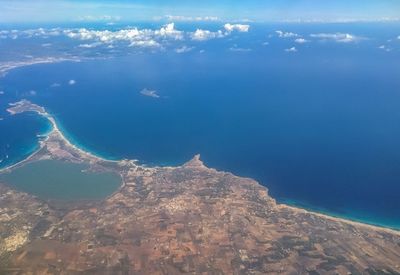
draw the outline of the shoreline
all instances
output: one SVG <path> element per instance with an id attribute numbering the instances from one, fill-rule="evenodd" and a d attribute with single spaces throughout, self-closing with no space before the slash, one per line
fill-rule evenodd
<path id="1" fill-rule="evenodd" d="M 351 215 L 341 214 L 337 212 L 327 210 L 309 205 L 300 201 L 285 199 L 276 199 L 278 204 L 282 204 L 299 209 L 302 209 L 309 212 L 316 213 L 326 216 L 348 221 L 367 225 L 374 226 L 381 228 L 385 228 L 393 230 L 400 232 L 400 224 L 396 225 L 392 225 L 382 222 L 376 222 L 372 219 L 364 219 L 355 217 Z"/>
<path id="2" fill-rule="evenodd" d="M 362 227 L 385 232 L 392 234 L 395 234 L 400 236 L 400 229 L 398 230 L 394 228 L 391 228 L 383 226 L 370 224 L 345 218 L 339 217 L 337 217 L 330 215 L 306 209 L 300 207 L 292 206 L 287 204 L 281 203 L 277 203 L 277 207 L 280 209 L 285 209 L 283 208 L 289 209 L 297 213 L 310 214 L 329 220 L 337 222 L 349 224 L 350 225 Z"/>
<path id="3" fill-rule="evenodd" d="M 56 121 L 52 115 L 48 113 L 45 109 L 34 104 L 32 105 L 36 107 L 35 109 L 21 111 L 24 112 L 34 112 L 41 116 L 45 118 L 49 121 L 51 127 L 44 133 L 39 136 L 38 141 L 39 145 L 34 151 L 22 160 L 8 166 L 4 167 L 0 169 L 0 173 L 3 173 L 23 164 L 28 161 L 36 155 L 44 146 L 47 140 L 53 135 L 57 136 L 68 146 L 90 159 L 95 159 L 100 161 L 107 162 L 117 163 L 122 160 L 112 160 L 108 159 L 98 156 L 91 152 L 83 150 L 76 145 L 70 142 L 59 128 Z M 15 103 L 9 103 L 10 108 L 6 110 L 12 115 L 16 115 L 20 113 L 19 111 L 15 112 L 13 108 L 22 106 L 24 104 L 32 104 L 26 100 L 22 100 Z"/>
<path id="4" fill-rule="evenodd" d="M 156 168 L 161 166 L 149 166 L 140 164 L 136 164 L 137 160 L 126 160 L 128 159 L 113 160 L 98 156 L 93 152 L 87 151 L 79 147 L 80 146 L 71 142 L 60 129 L 55 118 L 42 107 L 32 103 L 24 99 L 18 102 L 8 104 L 11 106 L 6 110 L 12 115 L 16 115 L 23 112 L 34 112 L 41 116 L 45 117 L 51 124 L 50 130 L 40 136 L 43 140 L 39 140 L 39 146 L 35 151 L 23 160 L 9 166 L 0 169 L 0 173 L 6 172 L 31 160 L 36 154 L 40 152 L 50 138 L 55 136 L 61 140 L 67 146 L 78 152 L 87 159 L 109 163 L 121 163 L 127 161 L 133 162 L 137 167 Z M 366 221 L 354 220 L 349 217 L 345 217 L 337 216 L 333 213 L 324 213 L 324 212 L 288 203 L 289 202 L 277 202 L 276 204 L 279 209 L 290 209 L 298 213 L 302 213 L 311 214 L 320 217 L 338 222 L 366 227 L 371 229 L 384 231 L 394 234 L 400 235 L 400 228 L 395 228 L 387 226 L 383 224 L 371 224 Z M 267 189 L 267 187 L 257 182 L 261 186 Z M 161 167 L 166 168 L 172 168 L 169 166 Z M 198 154 L 194 158 L 199 159 Z M 123 182 L 122 186 L 124 186 L 124 180 Z M 180 167 L 181 165 L 175 166 Z"/>
<path id="5" fill-rule="evenodd" d="M 368 220 L 358 219 L 360 218 L 354 218 L 351 216 L 342 215 L 327 211 L 321 210 L 316 209 L 311 206 L 309 207 L 305 205 L 297 204 L 295 200 L 293 203 L 284 200 L 277 200 L 277 205 L 283 205 L 287 207 L 292 209 L 296 209 L 304 211 L 307 213 L 312 213 L 318 216 L 334 220 L 343 222 L 377 228 L 388 230 L 393 233 L 394 232 L 400 234 L 400 227 L 387 225 L 377 222 L 375 223 Z"/>
<path id="6" fill-rule="evenodd" d="M 122 159 L 110 158 L 106 156 L 103 156 L 97 152 L 94 151 L 89 149 L 84 146 L 83 146 L 78 142 L 70 135 L 68 133 L 62 126 L 62 124 L 55 119 L 53 115 L 50 115 L 53 117 L 58 128 L 58 131 L 63 138 L 66 142 L 68 141 L 71 147 L 73 147 L 76 149 L 82 151 L 80 152 L 85 152 L 91 155 L 96 158 L 100 159 L 104 161 L 114 162 L 118 162 Z"/>
<path id="7" fill-rule="evenodd" d="M 15 69 L 34 65 L 39 64 L 50 64 L 64 62 L 68 61 L 73 62 L 81 62 L 81 59 L 76 57 L 69 58 L 59 57 L 42 57 L 40 58 L 35 58 L 31 60 L 21 61 L 10 61 L 2 63 L 0 63 L 0 78 L 5 77 L 8 73 L 9 72 Z"/>

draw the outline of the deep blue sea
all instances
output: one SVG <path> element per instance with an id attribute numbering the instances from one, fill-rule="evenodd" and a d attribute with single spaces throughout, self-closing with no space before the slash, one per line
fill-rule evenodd
<path id="1" fill-rule="evenodd" d="M 43 106 L 54 115 L 68 136 L 83 148 L 112 159 L 133 158 L 147 165 L 173 165 L 182 164 L 198 152 L 208 166 L 255 179 L 268 188 L 271 195 L 280 201 L 348 218 L 386 226 L 400 228 L 400 53 L 399 24 L 320 24 L 252 25 L 249 33 L 201 42 L 188 42 L 192 50 L 182 54 L 170 50 L 156 51 L 119 51 L 110 58 L 36 65 L 14 69 L 0 80 L 0 118 L 0 158 L 2 167 L 22 159 L 37 147 L 36 135 L 47 131 L 49 126 L 45 120 L 33 114 L 25 114 L 11 117 L 5 112 L 6 104 L 25 98 Z M 361 36 L 360 41 L 348 43 L 309 38 L 311 33 L 349 33 Z M 297 45 L 292 38 L 281 38 L 276 35 L 276 29 L 296 33 L 311 41 Z M 146 96 L 140 93 L 144 89 L 155 90 L 159 97 Z M 284 51 L 295 46 L 296 52 Z M 74 85 L 67 84 L 74 79 Z"/>

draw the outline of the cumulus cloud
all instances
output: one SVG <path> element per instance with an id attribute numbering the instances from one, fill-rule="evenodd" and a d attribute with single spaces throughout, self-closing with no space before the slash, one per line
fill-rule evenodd
<path id="1" fill-rule="evenodd" d="M 51 36 L 65 36 L 73 40 L 79 41 L 75 48 L 81 48 L 88 49 L 103 46 L 107 48 L 122 47 L 136 47 L 156 49 L 164 49 L 168 47 L 175 49 L 179 52 L 179 47 L 183 47 L 184 42 L 188 40 L 203 41 L 218 38 L 222 38 L 230 35 L 236 32 L 244 33 L 249 31 L 251 25 L 243 24 L 234 24 L 228 23 L 223 25 L 221 29 L 217 30 L 210 30 L 198 28 L 196 31 L 182 31 L 175 28 L 175 24 L 171 22 L 156 29 L 142 28 L 134 27 L 119 29 L 102 29 L 102 30 L 87 28 L 69 28 L 63 29 L 59 28 L 47 29 L 42 28 L 25 30 L 0 30 L 0 39 L 9 38 L 16 39 L 22 37 L 38 37 L 43 38 Z M 169 19 L 178 19 L 211 20 L 217 19 L 210 17 L 194 18 L 176 18 L 170 15 Z M 180 41 L 183 43 L 172 45 L 173 41 Z M 47 43 L 43 43 L 44 48 L 52 45 Z M 103 18 L 107 20 L 112 18 Z"/>
<path id="2" fill-rule="evenodd" d="M 304 43 L 308 43 L 310 41 L 303 38 L 298 38 L 294 40 L 295 43 L 304 44 Z"/>
<path id="3" fill-rule="evenodd" d="M 249 25 L 241 24 L 230 24 L 228 23 L 224 25 L 224 29 L 228 32 L 238 31 L 239 32 L 248 32 L 250 27 Z"/>
<path id="4" fill-rule="evenodd" d="M 275 31 L 275 33 L 279 36 L 277 37 L 284 38 L 289 38 L 298 37 L 299 35 L 295 33 L 291 32 L 286 32 L 279 30 Z"/>
<path id="5" fill-rule="evenodd" d="M 222 38 L 229 35 L 233 32 L 235 31 L 240 32 L 248 32 L 250 27 L 249 25 L 239 24 L 230 24 L 228 23 L 224 25 L 224 30 L 212 31 L 200 29 L 198 29 L 193 33 L 191 35 L 192 40 L 201 41 L 209 40 L 211 39 L 218 38 Z"/>
<path id="6" fill-rule="evenodd" d="M 163 26 L 159 30 L 143 29 L 133 28 L 129 29 L 125 29 L 114 31 L 105 30 L 101 31 L 95 30 L 91 30 L 84 28 L 76 30 L 67 30 L 63 32 L 69 37 L 74 39 L 85 40 L 91 40 L 103 43 L 109 44 L 117 42 L 125 42 L 129 43 L 129 46 L 150 47 L 160 47 L 161 45 L 157 40 L 167 39 L 178 40 L 183 40 L 183 32 L 175 29 L 174 23 L 170 23 Z M 87 47 L 97 44 L 81 44 Z"/>
<path id="7" fill-rule="evenodd" d="M 192 40 L 199 41 L 203 41 L 216 38 L 220 38 L 224 37 L 224 33 L 220 30 L 214 32 L 207 30 L 198 29 L 193 33 L 191 35 Z"/>
<path id="8" fill-rule="evenodd" d="M 346 43 L 357 42 L 364 39 L 363 37 L 362 37 L 347 33 L 318 33 L 316 34 L 310 34 L 310 37 L 320 39 L 324 41 L 333 41 L 341 43 Z"/>
<path id="9" fill-rule="evenodd" d="M 160 36 L 166 38 L 172 38 L 176 40 L 182 40 L 183 38 L 183 32 L 175 29 L 175 25 L 174 23 L 170 23 L 164 26 L 159 30 L 154 31 L 154 35 L 156 36 Z"/>
<path id="10" fill-rule="evenodd" d="M 75 85 L 76 83 L 76 81 L 72 79 L 68 81 L 68 85 Z"/>
<path id="11" fill-rule="evenodd" d="M 141 94 L 145 96 L 146 96 L 154 98 L 160 98 L 160 96 L 158 95 L 156 90 L 152 90 L 145 88 L 141 90 L 140 93 Z"/>
<path id="12" fill-rule="evenodd" d="M 162 47 L 160 43 L 156 41 L 151 39 L 152 40 L 142 40 L 134 41 L 129 44 L 130 47 L 135 47 L 152 48 L 160 48 Z"/>
<path id="13" fill-rule="evenodd" d="M 179 54 L 189 52 L 193 50 L 195 48 L 193 47 L 189 47 L 185 45 L 183 46 L 175 49 L 175 52 Z"/>
<path id="14" fill-rule="evenodd" d="M 297 49 L 294 47 L 289 48 L 285 49 L 286 52 L 297 52 Z"/>

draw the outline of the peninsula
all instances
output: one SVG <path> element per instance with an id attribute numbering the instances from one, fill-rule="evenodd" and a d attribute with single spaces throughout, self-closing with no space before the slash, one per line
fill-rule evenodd
<path id="1" fill-rule="evenodd" d="M 49 159 L 88 164 L 92 170 L 111 171 L 119 174 L 123 182 L 119 189 L 104 200 L 69 204 L 62 206 L 13 189 L 5 182 L 0 185 L 0 274 L 178 274 L 182 273 L 203 274 L 400 274 L 400 232 L 310 212 L 278 203 L 268 195 L 268 190 L 256 181 L 206 167 L 198 155 L 188 162 L 179 167 L 146 167 L 133 160 L 112 161 L 95 156 L 73 145 L 58 128 L 56 121 L 44 108 L 24 100 L 11 105 L 8 111 L 14 115 L 24 112 L 35 112 L 49 119 L 53 128 L 40 142 L 40 148 L 25 160 L 0 171 L 6 173 L 31 162 Z"/>

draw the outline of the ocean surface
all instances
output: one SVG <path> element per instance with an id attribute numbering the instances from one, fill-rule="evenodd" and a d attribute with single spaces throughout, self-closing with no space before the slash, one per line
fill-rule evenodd
<path id="1" fill-rule="evenodd" d="M 246 35 L 234 35 L 228 38 L 190 44 L 191 50 L 183 54 L 172 51 L 120 51 L 107 58 L 86 59 L 81 62 L 67 62 L 35 65 L 16 68 L 0 79 L 0 118 L 0 165 L 5 166 L 21 160 L 37 147 L 37 135 L 48 131 L 49 124 L 43 119 L 33 114 L 10 116 L 5 112 L 6 104 L 25 98 L 45 107 L 56 119 L 67 136 L 82 148 L 111 159 L 132 158 L 148 165 L 175 165 L 184 163 L 198 153 L 208 166 L 258 180 L 279 201 L 347 218 L 400 229 L 400 53 L 399 24 L 318 24 L 254 25 Z M 361 40 L 353 43 L 311 39 L 311 33 L 351 33 L 359 36 Z M 276 30 L 283 30 L 306 36 L 311 41 L 297 45 L 292 38 L 277 37 Z M 140 92 L 145 89 L 155 91 L 159 97 L 147 96 Z M 288 51 L 293 46 L 297 51 Z"/>

